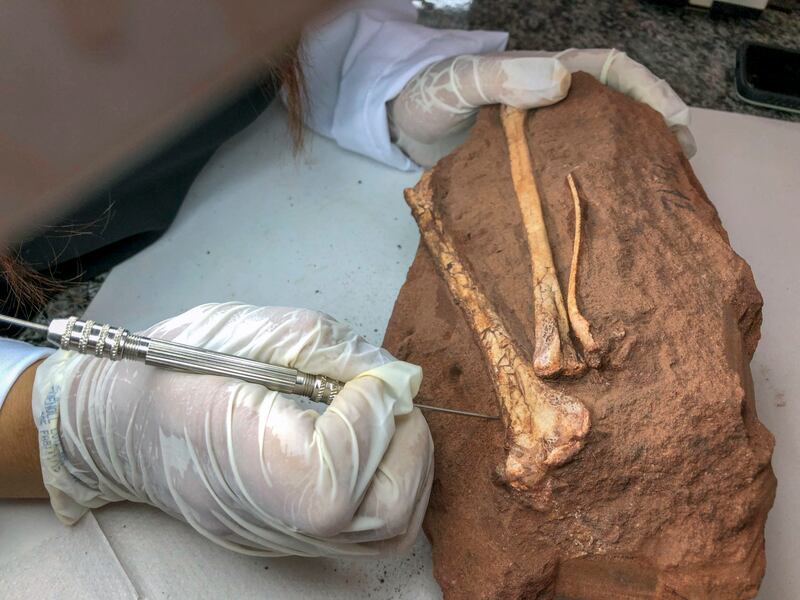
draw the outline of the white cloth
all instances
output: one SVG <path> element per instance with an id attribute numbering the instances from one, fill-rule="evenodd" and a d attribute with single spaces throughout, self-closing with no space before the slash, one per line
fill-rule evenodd
<path id="1" fill-rule="evenodd" d="M 411 2 L 384 0 L 354 5 L 345 11 L 337 13 L 326 22 L 307 32 L 304 38 L 305 70 L 310 105 L 306 122 L 313 130 L 336 141 L 340 146 L 402 170 L 413 170 L 419 167 L 391 142 L 386 103 L 398 95 L 405 85 L 426 66 L 446 58 L 462 54 L 480 54 L 504 50 L 509 34 L 502 32 L 443 30 L 428 28 L 416 24 L 416 11 Z"/>
<path id="2" fill-rule="evenodd" d="M 55 349 L 34 346 L 14 339 L 0 338 L 0 411 L 8 393 L 21 374 L 31 365 L 37 361 L 53 353 Z"/>
<path id="3" fill-rule="evenodd" d="M 347 326 L 313 310 L 260 308 L 233 303 L 203 305 L 149 328 L 147 335 L 321 374 L 347 383 L 322 415 L 294 397 L 234 379 L 174 372 L 128 361 L 116 362 L 59 350 L 37 369 L 32 408 L 38 428 L 43 478 L 54 509 L 61 520 L 72 524 L 89 509 L 120 500 L 148 503 L 184 521 L 214 543 L 249 555 L 362 556 L 407 548 L 417 537 L 429 496 L 433 473 L 433 445 L 425 419 L 411 404 L 421 382 L 421 368 L 392 358 L 388 352 L 367 343 Z"/>

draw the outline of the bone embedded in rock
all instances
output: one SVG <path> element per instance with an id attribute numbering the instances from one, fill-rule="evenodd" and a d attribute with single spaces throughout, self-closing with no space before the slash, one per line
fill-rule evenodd
<path id="1" fill-rule="evenodd" d="M 547 386 L 536 376 L 530 364 L 521 354 L 499 316 L 457 253 L 452 238 L 445 230 L 433 204 L 430 186 L 430 174 L 426 173 L 416 188 L 406 190 L 405 196 L 419 227 L 424 243 L 456 303 L 461 309 L 478 343 L 492 375 L 492 382 L 499 401 L 508 439 L 508 449 L 504 471 L 504 480 L 515 489 L 530 489 L 542 480 L 548 468 L 565 462 L 581 449 L 590 426 L 589 412 L 580 401 Z"/>
<path id="2" fill-rule="evenodd" d="M 526 234 L 530 254 L 533 277 L 534 345 L 533 368 L 538 377 L 551 378 L 561 375 L 574 376 L 583 373 L 586 367 L 573 347 L 569 333 L 569 321 L 551 250 L 540 199 L 533 171 L 533 167 L 525 131 L 526 111 L 502 105 L 500 112 L 502 124 L 507 142 L 511 174 L 516 197 Z"/>
<path id="3" fill-rule="evenodd" d="M 585 360 L 589 366 L 596 368 L 600 366 L 601 360 L 601 348 L 592 335 L 590 323 L 579 310 L 577 302 L 577 276 L 579 263 L 582 232 L 582 210 L 580 198 L 572 173 L 568 173 L 567 182 L 573 199 L 575 219 L 575 227 L 572 259 L 569 278 L 567 298 L 567 307 L 569 320 L 576 337 L 582 346 Z"/>
<path id="4" fill-rule="evenodd" d="M 585 404 L 593 420 L 583 448 L 567 462 L 547 469 L 543 479 L 527 490 L 499 484 L 489 474 L 497 465 L 509 472 L 529 455 L 508 449 L 509 430 L 472 419 L 429 418 L 439 469 L 424 523 L 432 547 L 435 572 L 445 600 L 492 600 L 573 598 L 607 600 L 612 598 L 713 600 L 754 598 L 765 569 L 764 525 L 777 488 L 770 464 L 774 439 L 759 421 L 749 362 L 758 339 L 762 301 L 749 267 L 731 248 L 715 210 L 660 114 L 582 73 L 574 73 L 569 94 L 562 102 L 530 112 L 524 122 L 553 253 L 565 297 L 573 248 L 574 205 L 565 175 L 571 170 L 580 196 L 582 229 L 576 284 L 577 305 L 589 322 L 609 368 L 578 379 L 537 382 L 561 390 Z M 529 251 L 510 179 L 508 150 L 497 107 L 484 108 L 465 143 L 435 167 L 429 179 L 433 205 L 462 260 L 492 304 L 527 363 L 520 387 L 528 386 L 532 352 L 519 321 L 532 325 Z M 400 293 L 387 329 L 385 347 L 426 370 L 421 393 L 443 405 L 487 411 L 485 397 L 498 398 L 496 377 L 472 323 L 457 305 L 433 253 L 422 242 Z M 584 351 L 573 328 L 572 341 L 579 353 Z"/>

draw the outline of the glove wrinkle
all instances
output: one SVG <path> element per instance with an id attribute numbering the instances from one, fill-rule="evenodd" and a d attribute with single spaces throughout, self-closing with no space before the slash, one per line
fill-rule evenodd
<path id="1" fill-rule="evenodd" d="M 589 73 L 604 84 L 647 104 L 662 114 L 668 126 L 675 131 L 681 131 L 677 138 L 689 158 L 695 153 L 696 146 L 689 130 L 689 109 L 667 83 L 622 52 L 612 49 L 577 49 L 571 48 L 560 52 L 520 51 L 478 55 L 465 54 L 445 59 L 427 66 L 411 79 L 394 99 L 386 104 L 391 141 L 410 158 L 423 167 L 430 167 L 462 142 L 480 107 L 493 104 L 503 104 L 522 109 L 531 109 L 549 105 L 564 99 L 570 86 L 572 72 L 583 71 Z"/>
<path id="2" fill-rule="evenodd" d="M 111 361 L 63 351 L 56 352 L 39 367 L 34 385 L 33 408 L 40 434 L 43 477 L 57 515 L 66 523 L 74 523 L 86 510 L 124 499 L 146 502 L 185 522 L 214 543 L 241 553 L 263 556 L 368 556 L 405 547 L 418 532 L 432 481 L 432 443 L 426 422 L 411 404 L 421 381 L 420 368 L 400 361 L 356 335 L 350 328 L 320 313 L 288 308 L 260 308 L 230 303 L 201 306 L 152 327 L 144 334 L 304 370 L 347 381 L 338 397 L 322 413 L 305 407 L 296 398 L 233 379 L 162 370 L 138 363 Z"/>

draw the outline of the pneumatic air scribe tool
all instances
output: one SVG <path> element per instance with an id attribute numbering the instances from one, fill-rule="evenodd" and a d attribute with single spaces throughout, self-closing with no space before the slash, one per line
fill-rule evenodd
<path id="1" fill-rule="evenodd" d="M 330 404 L 345 384 L 325 376 L 305 373 L 296 369 L 268 364 L 254 360 L 164 340 L 155 339 L 131 333 L 125 329 L 74 317 L 53 320 L 48 326 L 0 315 L 0 322 L 34 330 L 45 334 L 48 342 L 60 348 L 114 361 L 131 360 L 162 368 L 190 373 L 230 377 L 261 385 L 274 391 L 305 396 L 314 401 Z M 499 418 L 494 416 L 421 404 L 414 405 L 421 409 L 491 419 Z"/>

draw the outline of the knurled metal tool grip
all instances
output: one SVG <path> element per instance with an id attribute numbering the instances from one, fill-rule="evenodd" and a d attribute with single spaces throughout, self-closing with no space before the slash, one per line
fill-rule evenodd
<path id="1" fill-rule="evenodd" d="M 230 377 L 261 385 L 273 391 L 306 396 L 315 401 L 329 404 L 336 396 L 344 384 L 321 375 L 313 375 L 291 368 L 272 365 L 253 360 L 163 340 L 132 334 L 125 329 L 70 317 L 52 321 L 48 329 L 47 340 L 61 348 L 112 360 L 132 360 L 163 368 L 194 373 Z"/>

